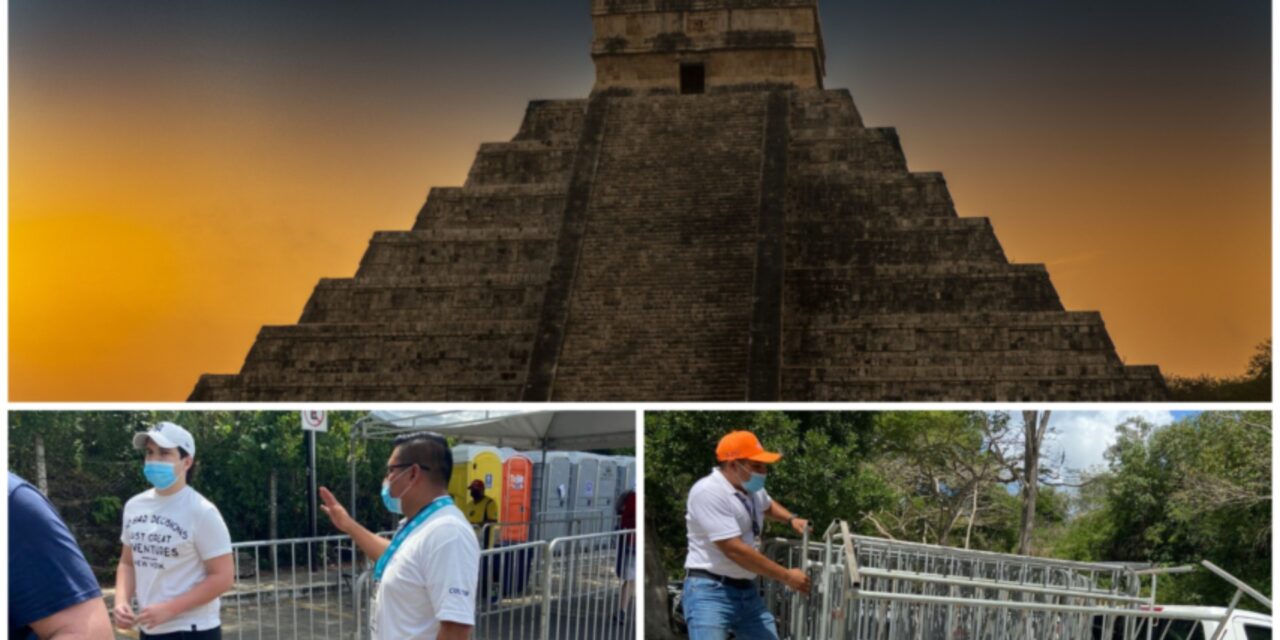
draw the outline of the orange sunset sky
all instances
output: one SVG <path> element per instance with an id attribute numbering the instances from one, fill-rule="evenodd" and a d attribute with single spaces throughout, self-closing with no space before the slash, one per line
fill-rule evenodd
<path id="1" fill-rule="evenodd" d="M 586 96 L 592 83 L 587 2 L 343 3 L 275 1 L 109 3 L 61 0 L 10 1 L 10 399 L 17 401 L 184 400 L 202 372 L 237 372 L 260 325 L 294 323 L 318 278 L 351 276 L 374 230 L 409 228 L 430 187 L 462 184 L 479 143 L 512 137 L 529 99 Z M 1166 374 L 1241 374 L 1254 346 L 1270 336 L 1270 8 L 1267 2 L 990 2 L 961 11 L 945 0 L 824 4 L 828 88 L 850 88 L 869 126 L 897 126 L 912 170 L 944 172 L 961 215 L 990 217 L 1011 260 L 1045 263 L 1068 309 L 1101 311 L 1121 356 L 1130 364 L 1159 364 Z"/>

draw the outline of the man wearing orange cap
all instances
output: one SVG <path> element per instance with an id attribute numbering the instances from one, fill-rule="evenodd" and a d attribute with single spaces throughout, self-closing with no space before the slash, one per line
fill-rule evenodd
<path id="1" fill-rule="evenodd" d="M 776 622 L 761 597 L 756 578 L 760 576 L 781 582 L 789 588 L 807 594 L 810 589 L 810 578 L 799 569 L 788 569 L 767 558 L 758 549 L 765 518 L 787 523 L 800 534 L 809 526 L 807 520 L 796 517 L 763 489 L 770 465 L 781 459 L 781 454 L 765 451 L 756 436 L 747 431 L 736 431 L 722 437 L 716 451 L 718 466 L 691 488 L 687 504 L 688 553 L 685 561 L 686 575 L 682 602 L 691 640 L 725 640 L 731 631 L 737 640 L 777 640 Z"/>

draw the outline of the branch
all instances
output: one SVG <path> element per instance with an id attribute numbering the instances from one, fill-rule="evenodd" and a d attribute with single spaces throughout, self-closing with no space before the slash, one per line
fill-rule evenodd
<path id="1" fill-rule="evenodd" d="M 1100 478 L 1096 477 L 1092 477 L 1079 482 L 1056 481 L 1041 479 L 1039 484 L 1052 487 L 1059 487 L 1082 488 L 1090 485 L 1096 482 Z"/>
<path id="2" fill-rule="evenodd" d="M 897 540 L 876 518 L 873 514 L 868 513 L 864 518 L 864 520 L 870 520 L 880 534 L 884 537 L 890 540 Z"/>

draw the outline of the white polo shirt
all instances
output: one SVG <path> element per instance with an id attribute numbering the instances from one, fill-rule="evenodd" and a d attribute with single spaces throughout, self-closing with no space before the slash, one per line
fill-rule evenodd
<path id="1" fill-rule="evenodd" d="M 160 495 L 154 488 L 132 497 L 124 507 L 121 541 L 131 549 L 139 610 L 153 604 L 169 601 L 189 591 L 207 577 L 205 562 L 231 553 L 231 541 L 228 529 L 216 506 L 189 486 L 169 496 Z M 193 630 L 203 631 L 220 626 L 220 598 L 215 599 L 184 612 L 163 624 L 142 628 L 147 634 L 154 635 Z"/>
<path id="2" fill-rule="evenodd" d="M 754 517 L 757 530 L 763 531 L 765 512 L 771 504 L 771 499 L 763 488 L 752 495 L 736 489 L 717 468 L 693 485 L 688 497 L 686 517 L 688 549 L 685 565 L 685 569 L 699 569 L 727 577 L 741 579 L 754 579 L 756 575 L 731 560 L 720 551 L 715 542 L 738 537 L 754 548 L 759 544 L 751 523 Z"/>
<path id="3" fill-rule="evenodd" d="M 378 585 L 370 619 L 373 640 L 434 640 L 438 634 L 441 620 L 475 626 L 476 591 L 479 575 L 479 546 L 470 524 L 458 507 L 450 505 L 435 513 L 407 537 L 390 560 Z"/>

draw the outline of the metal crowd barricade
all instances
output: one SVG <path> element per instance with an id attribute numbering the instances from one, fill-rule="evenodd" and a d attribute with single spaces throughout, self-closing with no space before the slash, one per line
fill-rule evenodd
<path id="1" fill-rule="evenodd" d="M 475 640 L 630 640 L 635 637 L 634 580 L 636 562 L 634 529 L 502 546 L 481 551 L 477 598 L 476 624 L 471 637 Z M 368 617 L 373 595 L 372 571 L 365 571 L 355 580 L 355 638 L 368 639 Z M 627 577 L 633 583 L 626 589 Z"/>
<path id="2" fill-rule="evenodd" d="M 1225 615 L 1167 611 L 1155 605 L 1159 575 L 1190 571 L 1191 566 L 1139 570 L 1123 564 L 1075 562 L 960 549 L 852 535 L 846 523 L 838 520 L 827 529 L 821 542 L 810 541 L 808 531 L 800 541 L 780 539 L 767 541 L 762 552 L 781 564 L 806 571 L 812 579 L 812 592 L 807 598 L 766 580 L 764 597 L 777 618 L 780 636 L 788 640 L 1158 640 L 1168 635 L 1170 620 L 1226 621 L 1244 594 L 1270 607 L 1269 599 L 1207 561 L 1203 565 L 1238 588 Z M 1151 579 L 1148 595 L 1142 595 L 1143 579 Z M 1217 640 L 1226 624 L 1218 624 Z"/>
<path id="3" fill-rule="evenodd" d="M 357 629 L 354 606 L 358 601 L 352 596 L 355 582 L 365 563 L 347 536 L 322 537 L 235 543 L 232 552 L 236 579 L 231 589 L 221 596 L 221 615 L 224 636 L 241 640 L 260 640 L 268 638 L 349 638 Z"/>
<path id="4" fill-rule="evenodd" d="M 543 623 L 541 640 L 630 640 L 636 636 L 635 608 L 627 606 L 635 597 L 634 578 L 637 563 L 634 530 L 582 535 L 555 539 L 548 546 Z"/>

